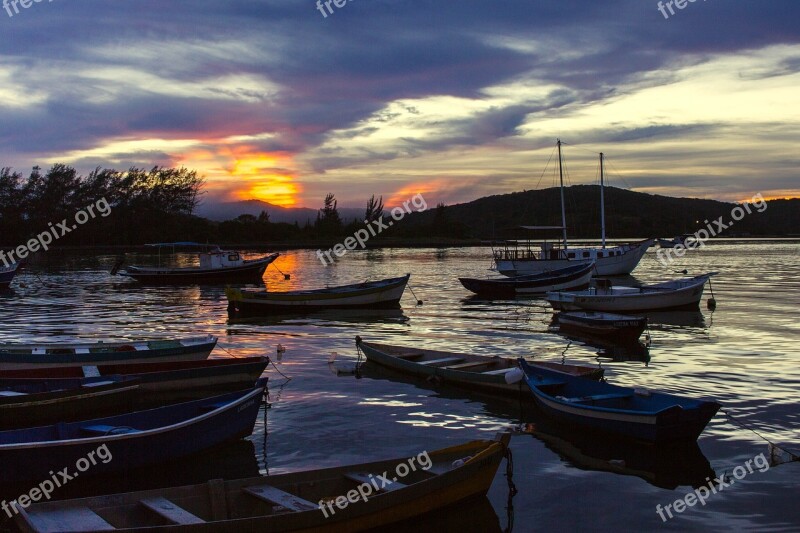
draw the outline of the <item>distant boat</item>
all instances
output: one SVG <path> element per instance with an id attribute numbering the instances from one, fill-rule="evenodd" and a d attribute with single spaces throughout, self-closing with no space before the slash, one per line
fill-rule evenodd
<path id="1" fill-rule="evenodd" d="M 555 309 L 571 311 L 576 310 L 586 310 L 620 312 L 636 312 L 671 309 L 697 309 L 703 293 L 704 285 L 716 271 L 698 276 L 638 287 L 615 286 L 599 287 L 576 292 L 547 292 L 547 299 Z"/>
<path id="2" fill-rule="evenodd" d="M 364 342 L 360 337 L 356 337 L 356 344 L 364 353 L 368 361 L 388 368 L 424 379 L 469 389 L 517 397 L 520 393 L 520 380 L 508 382 L 507 375 L 520 372 L 515 358 L 491 357 L 425 349 L 414 346 L 398 346 L 385 344 Z M 540 366 L 556 373 L 570 375 L 593 380 L 598 380 L 602 378 L 605 369 L 592 367 L 538 361 L 530 363 L 535 366 Z"/>
<path id="3" fill-rule="evenodd" d="M 131 340 L 118 342 L 38 343 L 25 344 L 11 343 L 0 343 L 0 370 L 27 369 L 70 366 L 78 367 L 120 363 L 171 362 L 185 360 L 205 360 L 218 342 L 216 337 L 208 335 L 203 337 L 193 337 L 170 339 Z"/>
<path id="4" fill-rule="evenodd" d="M 559 313 L 554 318 L 554 322 L 558 325 L 559 329 L 568 332 L 575 332 L 588 334 L 594 338 L 606 338 L 618 343 L 626 344 L 636 342 L 647 325 L 647 317 L 631 316 L 610 313 L 591 311 L 573 311 Z"/>
<path id="5" fill-rule="evenodd" d="M 636 267 L 650 246 L 654 243 L 655 239 L 647 239 L 639 242 L 607 247 L 605 225 L 604 178 L 604 155 L 600 153 L 600 165 L 601 247 L 568 247 L 563 178 L 562 142 L 557 140 L 561 198 L 561 226 L 521 226 L 525 230 L 560 230 L 562 234 L 560 246 L 546 242 L 542 243 L 539 250 L 532 249 L 527 241 L 523 247 L 516 241 L 494 248 L 493 254 L 496 270 L 504 275 L 515 276 L 540 273 L 567 267 L 575 261 L 585 262 L 592 261 L 596 262 L 596 276 L 613 276 L 630 274 Z"/>
<path id="6" fill-rule="evenodd" d="M 19 263 L 15 263 L 9 266 L 0 266 L 0 290 L 8 289 L 19 268 L 20 264 Z"/>
<path id="7" fill-rule="evenodd" d="M 539 406 L 545 414 L 566 424 L 573 424 L 644 441 L 658 443 L 688 440 L 695 441 L 721 406 L 717 402 L 691 399 L 674 395 L 618 386 L 576 378 L 529 365 L 525 360 L 520 358 L 518 363 L 525 374 L 525 381 L 534 395 Z"/>
<path id="8" fill-rule="evenodd" d="M 22 531 L 34 532 L 99 531 L 210 531 L 222 533 L 242 533 L 246 531 L 293 532 L 329 531 L 346 532 L 374 530 L 408 519 L 424 520 L 424 514 L 449 507 L 456 503 L 485 496 L 507 451 L 510 433 L 498 433 L 496 440 L 477 440 L 426 453 L 427 460 L 414 456 L 353 465 L 226 481 L 217 478 L 204 484 L 79 499 L 36 503 L 21 509 L 15 520 Z M 354 494 L 346 506 L 336 506 L 339 497 L 347 499 L 349 494 Z M 399 476 L 401 465 L 405 465 L 406 476 Z M 360 497 L 359 488 L 366 496 Z"/>
<path id="9" fill-rule="evenodd" d="M 229 301 L 229 310 L 246 313 L 264 311 L 293 311 L 316 310 L 330 308 L 384 308 L 397 307 L 410 277 L 410 273 L 406 276 L 356 284 L 316 289 L 287 291 L 281 292 L 275 291 L 238 289 L 229 288 L 225 291 Z"/>
<path id="10" fill-rule="evenodd" d="M 583 264 L 577 264 L 543 273 L 530 275 L 490 279 L 458 278 L 462 285 L 468 290 L 482 296 L 501 298 L 512 298 L 519 295 L 545 294 L 550 291 L 577 289 L 588 287 L 594 271 L 595 262 L 590 262 Z"/>
<path id="11" fill-rule="evenodd" d="M 240 390 L 252 386 L 263 373 L 269 361 L 267 357 L 251 357 L 153 363 L 125 364 L 114 364 L 95 366 L 71 367 L 54 367 L 19 370 L 0 371 L 0 389 L 8 387 L 47 385 L 53 387 L 72 388 L 82 383 L 89 376 L 99 376 L 91 379 L 109 379 L 115 376 L 137 379 L 141 392 L 150 393 L 181 392 L 199 389 L 205 390 L 220 389 Z"/>
<path id="12" fill-rule="evenodd" d="M 672 239 L 666 239 L 660 238 L 656 240 L 660 248 L 673 248 L 685 245 L 687 239 L 691 237 L 693 238 L 696 236 L 693 234 L 683 234 Z"/>
<path id="13" fill-rule="evenodd" d="M 66 465 L 76 465 L 76 458 L 84 458 L 88 465 L 81 473 L 81 477 L 122 472 L 181 458 L 252 434 L 266 384 L 265 379 L 255 388 L 219 396 L 121 415 L 32 428 L 0 431 L 0 478 L 5 483 L 13 483 L 49 479 L 53 472 L 60 471 Z M 101 461 L 97 451 L 102 446 L 107 447 L 108 461 Z M 90 453 L 97 464 L 88 464 Z"/>
<path id="14" fill-rule="evenodd" d="M 0 384 L 0 428 L 5 429 L 35 426 L 94 417 L 119 410 L 123 410 L 133 404 L 139 391 L 139 382 L 136 378 L 113 376 L 115 377 L 87 378 L 75 380 L 68 386 L 62 383 L 42 381 L 32 383 Z"/>
<path id="15" fill-rule="evenodd" d="M 196 243 L 181 242 L 179 243 L 163 243 L 146 245 L 160 248 L 167 247 L 205 247 L 209 250 L 199 254 L 199 266 L 170 268 L 166 267 L 127 266 L 124 270 L 119 271 L 120 275 L 127 276 L 141 282 L 152 283 L 223 283 L 241 281 L 251 281 L 260 280 L 269 264 L 273 262 L 280 254 L 275 253 L 255 259 L 243 259 L 239 252 L 220 249 L 217 245 L 204 245 Z M 116 273 L 123 262 L 118 261 L 112 270 L 112 274 Z"/>

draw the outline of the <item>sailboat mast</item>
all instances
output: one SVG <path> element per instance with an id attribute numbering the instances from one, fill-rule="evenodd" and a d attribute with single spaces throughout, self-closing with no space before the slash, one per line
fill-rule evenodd
<path id="1" fill-rule="evenodd" d="M 605 211 L 604 194 L 604 155 L 602 152 L 599 154 L 600 158 L 600 181 L 601 203 L 601 232 L 602 248 L 605 249 L 606 245 Z"/>
<path id="2" fill-rule="evenodd" d="M 565 251 L 567 248 L 567 234 L 565 212 L 564 187 L 563 178 L 563 170 L 561 144 L 560 139 L 557 139 L 559 166 L 560 187 L 560 191 L 562 223 L 562 233 Z"/>

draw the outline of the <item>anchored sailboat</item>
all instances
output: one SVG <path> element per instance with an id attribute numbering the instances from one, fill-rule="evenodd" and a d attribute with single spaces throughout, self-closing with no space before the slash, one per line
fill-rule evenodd
<path id="1" fill-rule="evenodd" d="M 562 151 L 560 138 L 557 142 L 559 169 L 560 191 L 562 222 L 561 226 L 522 226 L 522 229 L 535 231 L 560 229 L 562 233 L 562 243 L 543 242 L 538 250 L 528 247 L 522 248 L 516 243 L 512 246 L 507 245 L 501 248 L 494 247 L 493 254 L 497 271 L 508 276 L 535 274 L 567 267 L 576 262 L 595 262 L 596 276 L 610 276 L 630 274 L 636 267 L 648 248 L 654 244 L 654 239 L 649 239 L 639 242 L 607 247 L 606 242 L 604 192 L 604 154 L 600 153 L 601 201 L 601 247 L 576 247 L 572 248 L 568 247 L 564 194 Z"/>

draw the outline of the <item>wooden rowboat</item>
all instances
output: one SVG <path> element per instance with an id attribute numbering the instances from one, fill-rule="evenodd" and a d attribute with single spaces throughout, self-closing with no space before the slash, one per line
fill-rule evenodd
<path id="1" fill-rule="evenodd" d="M 516 397 L 526 390 L 519 380 L 509 383 L 509 376 L 519 372 L 516 359 L 496 356 L 491 357 L 424 349 L 413 347 L 364 342 L 360 337 L 356 337 L 356 346 L 364 352 L 368 361 L 408 374 L 446 384 Z M 604 369 L 598 368 L 547 362 L 535 362 L 534 365 L 549 369 L 556 373 L 597 380 L 603 376 Z"/>
<path id="2" fill-rule="evenodd" d="M 173 361 L 206 359 L 217 343 L 217 338 L 210 335 L 201 337 L 149 340 L 137 340 L 116 342 L 74 343 L 46 343 L 26 344 L 6 343 L 0 344 L 0 370 L 24 369 L 73 366 L 77 367 L 121 363 L 169 362 Z"/>
<path id="3" fill-rule="evenodd" d="M 637 341 L 647 325 L 647 318 L 642 316 L 631 316 L 592 311 L 575 311 L 571 312 L 562 312 L 555 316 L 554 323 L 558 325 L 559 331 L 584 333 L 594 338 L 606 338 L 614 342 L 622 344 L 630 344 Z"/>
<path id="4" fill-rule="evenodd" d="M 186 361 L 159 363 L 124 364 L 75 367 L 54 367 L 19 370 L 0 371 L 0 388 L 46 383 L 50 386 L 56 386 L 65 388 L 74 387 L 76 382 L 80 383 L 86 376 L 98 376 L 102 379 L 117 376 L 122 376 L 138 379 L 140 391 L 150 393 L 176 392 L 194 389 L 222 389 L 239 390 L 254 386 L 255 382 L 263 373 L 269 361 L 268 357 L 247 357 L 245 358 L 213 359 L 198 361 Z"/>
<path id="5" fill-rule="evenodd" d="M 19 268 L 19 263 L 15 263 L 8 266 L 4 266 L 0 267 L 0 290 L 8 289 Z"/>
<path id="6" fill-rule="evenodd" d="M 75 380 L 69 385 L 44 381 L 33 383 L 17 384 L 13 386 L 0 385 L 0 428 L 5 429 L 34 426 L 95 417 L 101 414 L 131 406 L 139 390 L 139 381 L 133 377 L 118 377 L 104 378 L 86 378 Z"/>
<path id="7" fill-rule="evenodd" d="M 87 531 L 176 531 L 235 533 L 247 531 L 292 532 L 351 532 L 369 530 L 418 516 L 468 499 L 485 495 L 507 450 L 511 434 L 502 432 L 493 440 L 480 440 L 404 458 L 355 465 L 229 481 L 213 480 L 205 484 L 80 499 L 33 504 L 16 516 L 16 523 L 22 531 L 44 533 Z"/>
<path id="8" fill-rule="evenodd" d="M 266 386 L 266 379 L 262 379 L 257 387 L 223 395 L 115 416 L 23 429 L 0 431 L 0 479 L 9 484 L 49 479 L 53 472 L 59 471 L 83 458 L 87 466 L 81 470 L 80 476 L 110 474 L 166 462 L 212 448 L 223 443 L 245 437 L 252 433 Z M 102 447 L 108 460 L 97 460 L 98 451 Z M 88 464 L 90 454 L 95 460 L 92 464 Z"/>
<path id="9" fill-rule="evenodd" d="M 704 285 L 717 272 L 712 272 L 703 275 L 639 287 L 616 286 L 591 288 L 583 291 L 573 292 L 547 292 L 547 299 L 555 309 L 571 311 L 576 310 L 586 310 L 620 312 L 637 312 L 653 310 L 678 309 L 697 309 L 703 293 Z"/>
<path id="10" fill-rule="evenodd" d="M 717 402 L 692 399 L 674 395 L 612 385 L 604 382 L 595 382 L 557 373 L 530 365 L 524 359 L 518 359 L 519 364 L 525 375 L 525 381 L 534 395 L 537 403 L 544 413 L 567 424 L 583 426 L 604 432 L 655 443 L 689 440 L 696 440 L 705 427 L 721 406 Z"/>
<path id="11" fill-rule="evenodd" d="M 410 277 L 410 273 L 406 276 L 350 285 L 308 290 L 302 290 L 278 292 L 262 290 L 245 290 L 229 288 L 225 290 L 229 301 L 229 311 L 248 312 L 271 311 L 293 311 L 315 310 L 329 308 L 376 308 L 397 307 Z"/>
<path id="12" fill-rule="evenodd" d="M 595 262 L 573 265 L 541 273 L 529 275 L 491 279 L 458 278 L 462 285 L 468 290 L 482 296 L 501 298 L 513 298 L 519 295 L 544 294 L 551 291 L 578 289 L 588 287 L 594 271 Z"/>

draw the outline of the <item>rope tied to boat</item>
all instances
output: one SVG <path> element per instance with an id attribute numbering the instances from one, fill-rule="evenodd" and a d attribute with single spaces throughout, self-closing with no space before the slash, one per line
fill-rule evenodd
<path id="1" fill-rule="evenodd" d="M 508 488 L 507 507 L 506 505 L 507 517 L 507 526 L 504 533 L 511 533 L 514 525 L 514 514 L 513 499 L 518 492 L 518 490 L 513 480 L 513 455 L 510 447 L 506 446 L 504 452 L 504 456 L 506 460 L 506 469 L 505 476 L 507 480 Z"/>
<path id="2" fill-rule="evenodd" d="M 763 440 L 769 445 L 770 457 L 770 461 L 773 466 L 787 462 L 796 462 L 800 461 L 800 454 L 797 454 L 783 447 L 777 445 L 747 424 L 739 420 L 735 417 L 722 406 L 719 410 L 724 413 L 728 421 L 746 430 L 750 431 Z M 778 455 L 775 450 L 778 450 L 789 456 L 790 460 L 777 462 Z"/>
<path id="3" fill-rule="evenodd" d="M 423 300 L 419 299 L 414 292 L 410 284 L 407 284 L 407 286 L 409 290 L 412 294 L 416 300 L 416 305 L 421 306 L 423 305 Z"/>

